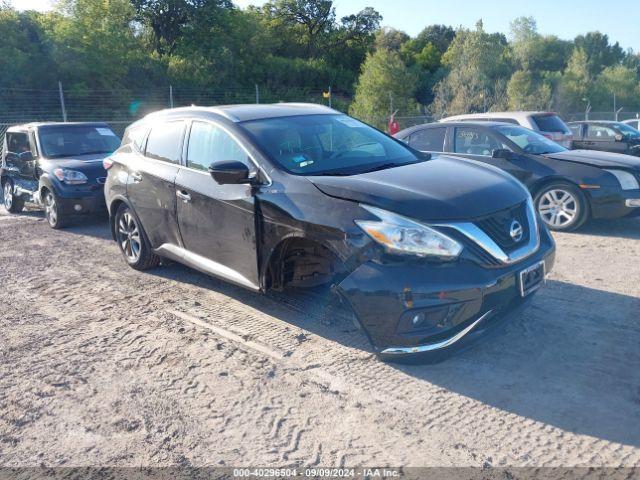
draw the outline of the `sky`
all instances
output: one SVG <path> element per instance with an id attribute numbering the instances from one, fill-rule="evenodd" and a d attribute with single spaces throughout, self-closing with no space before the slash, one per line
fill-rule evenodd
<path id="1" fill-rule="evenodd" d="M 486 31 L 508 33 L 510 21 L 520 16 L 533 16 L 536 20 L 541 34 L 553 34 L 564 39 L 573 39 L 576 35 L 590 31 L 598 30 L 608 35 L 613 44 L 617 40 L 624 49 L 631 48 L 635 51 L 640 51 L 640 27 L 638 23 L 640 8 L 640 0 L 620 0 L 610 3 L 599 0 L 526 0 L 522 1 L 506 0 L 334 0 L 337 16 L 341 17 L 359 11 L 368 6 L 375 8 L 383 17 L 383 25 L 406 31 L 411 35 L 416 35 L 424 27 L 431 24 L 443 24 L 455 27 L 461 26 L 471 28 L 481 17 Z M 35 9 L 43 11 L 51 8 L 52 0 L 10 0 L 17 9 Z M 234 0 L 237 6 L 262 5 L 265 0 Z"/>

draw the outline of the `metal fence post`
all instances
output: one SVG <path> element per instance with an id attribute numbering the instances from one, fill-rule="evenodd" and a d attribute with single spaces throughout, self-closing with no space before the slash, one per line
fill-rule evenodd
<path id="1" fill-rule="evenodd" d="M 174 107 L 173 88 L 171 84 L 169 87 L 169 102 L 170 108 L 174 108 Z"/>
<path id="2" fill-rule="evenodd" d="M 258 84 L 255 84 L 255 94 L 256 104 L 259 104 L 260 102 L 259 89 Z"/>
<path id="3" fill-rule="evenodd" d="M 67 114 L 65 104 L 64 96 L 61 81 L 58 82 L 59 90 L 59 96 L 61 108 L 64 123 L 65 122 L 67 122 Z"/>

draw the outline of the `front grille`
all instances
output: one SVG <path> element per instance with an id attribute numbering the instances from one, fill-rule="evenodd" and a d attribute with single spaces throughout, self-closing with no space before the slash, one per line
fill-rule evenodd
<path id="1" fill-rule="evenodd" d="M 507 253 L 509 253 L 527 244 L 530 237 L 530 227 L 527 216 L 527 203 L 524 202 L 516 206 L 501 211 L 479 219 L 475 221 L 476 225 L 480 228 L 498 245 Z M 510 233 L 512 224 L 516 220 L 521 226 L 523 230 L 522 238 L 517 241 L 513 239 Z"/>

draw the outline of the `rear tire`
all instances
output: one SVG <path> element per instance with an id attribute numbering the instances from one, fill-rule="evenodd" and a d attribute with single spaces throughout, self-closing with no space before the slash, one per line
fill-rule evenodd
<path id="1" fill-rule="evenodd" d="M 15 214 L 22 212 L 25 202 L 20 196 L 16 196 L 13 191 L 13 182 L 10 180 L 6 180 L 3 186 L 3 197 L 5 209 L 10 213 Z"/>
<path id="2" fill-rule="evenodd" d="M 584 194 L 579 188 L 572 184 L 567 182 L 555 182 L 544 186 L 539 190 L 535 196 L 534 202 L 535 208 L 544 223 L 550 230 L 559 231 L 575 231 L 585 223 L 589 217 L 589 207 L 588 202 Z"/>
<path id="3" fill-rule="evenodd" d="M 43 193 L 42 201 L 44 205 L 45 213 L 45 217 L 49 225 L 53 229 L 62 229 L 68 224 L 68 217 L 60 212 L 60 205 L 57 196 L 52 191 L 45 189 Z"/>
<path id="4" fill-rule="evenodd" d="M 121 204 L 116 213 L 115 218 L 115 233 L 118 246 L 125 260 L 130 267 L 141 271 L 157 267 L 160 263 L 161 257 L 153 253 L 152 249 L 143 228 L 138 219 L 131 209 L 125 204 Z"/>

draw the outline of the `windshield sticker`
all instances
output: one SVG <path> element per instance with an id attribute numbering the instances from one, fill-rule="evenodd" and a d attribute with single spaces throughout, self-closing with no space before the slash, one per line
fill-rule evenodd
<path id="1" fill-rule="evenodd" d="M 305 167 L 314 163 L 314 161 L 313 160 L 310 160 L 306 161 L 299 163 L 299 167 Z"/>
<path id="2" fill-rule="evenodd" d="M 116 136 L 114 132 L 107 128 L 96 128 L 96 130 L 100 135 L 105 136 Z"/>

